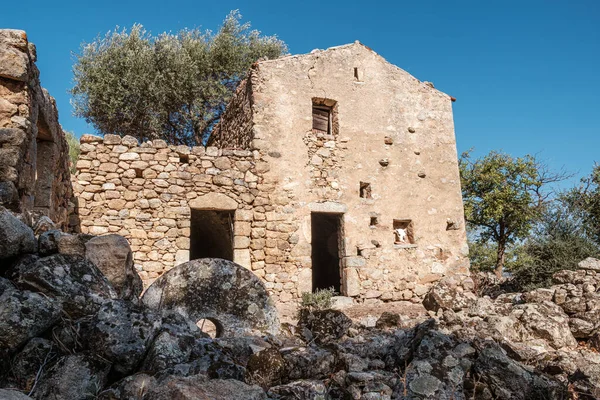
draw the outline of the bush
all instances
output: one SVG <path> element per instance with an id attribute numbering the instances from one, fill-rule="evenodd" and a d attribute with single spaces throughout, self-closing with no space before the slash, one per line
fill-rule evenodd
<path id="1" fill-rule="evenodd" d="M 323 310 L 331 308 L 332 304 L 332 298 L 336 293 L 333 288 L 328 288 L 326 289 L 318 289 L 314 292 L 306 292 L 302 293 L 302 299 L 300 307 L 300 311 L 306 311 L 310 312 L 318 310 Z"/>

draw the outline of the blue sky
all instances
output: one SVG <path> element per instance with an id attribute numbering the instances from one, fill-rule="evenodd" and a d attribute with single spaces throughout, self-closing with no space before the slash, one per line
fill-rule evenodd
<path id="1" fill-rule="evenodd" d="M 276 34 L 288 44 L 291 53 L 303 53 L 360 40 L 390 61 L 422 80 L 432 81 L 437 88 L 457 98 L 454 108 L 455 126 L 459 153 L 474 146 L 476 157 L 494 149 L 505 151 L 513 155 L 537 154 L 553 168 L 565 167 L 577 175 L 568 184 L 589 173 L 595 160 L 600 162 L 600 0 L 525 0 L 483 1 L 479 0 L 377 1 L 332 0 L 328 1 L 227 1 L 211 2 L 183 0 L 175 1 L 46 1 L 31 0 L 16 10 L 0 14 L 0 27 L 27 30 L 30 40 L 37 45 L 42 84 L 57 99 L 62 127 L 79 135 L 94 131 L 85 121 L 72 117 L 68 91 L 72 84 L 72 51 L 78 51 L 81 41 L 90 41 L 116 26 L 128 27 L 137 22 L 155 34 L 190 27 L 216 29 L 230 10 L 239 8 L 245 20 L 266 34 Z"/>

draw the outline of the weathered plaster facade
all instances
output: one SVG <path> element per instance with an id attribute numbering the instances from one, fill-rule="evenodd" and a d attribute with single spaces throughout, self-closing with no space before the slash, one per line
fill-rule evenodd
<path id="1" fill-rule="evenodd" d="M 232 212 L 234 260 L 249 268 L 264 281 L 278 303 L 295 302 L 303 292 L 313 290 L 313 279 L 323 251 L 340 262 L 331 269 L 343 295 L 370 302 L 417 299 L 425 294 L 431 284 L 445 275 L 468 271 L 467 248 L 450 97 L 392 65 L 364 45 L 355 44 L 254 64 L 248 79 L 241 86 L 206 148 L 170 147 L 159 141 L 138 145 L 134 138 L 84 138 L 74 186 L 78 197 L 82 231 L 98 234 L 114 231 L 130 239 L 139 271 L 147 283 L 189 255 L 191 214 L 196 210 L 212 209 Z M 329 230 L 332 245 L 317 249 L 311 235 Z"/>
<path id="2" fill-rule="evenodd" d="M 44 215 L 50 217 L 59 227 L 66 227 L 69 203 L 71 195 L 68 148 L 64 133 L 59 123 L 55 101 L 40 84 L 39 72 L 35 64 L 36 58 L 35 45 L 29 43 L 25 31 L 4 29 L 0 31 L 0 205 L 22 216 L 26 221 L 31 222 L 31 217 Z"/>

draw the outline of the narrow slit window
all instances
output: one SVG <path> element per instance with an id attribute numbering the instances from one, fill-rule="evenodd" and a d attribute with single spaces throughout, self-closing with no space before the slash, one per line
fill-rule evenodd
<path id="1" fill-rule="evenodd" d="M 371 193 L 371 184 L 367 182 L 360 182 L 359 191 L 360 198 L 365 198 L 369 199 L 372 198 Z"/>
<path id="2" fill-rule="evenodd" d="M 313 131 L 316 133 L 320 133 L 328 135 L 332 134 L 331 126 L 332 122 L 331 107 L 324 106 L 318 105 L 313 105 L 312 113 L 313 119 Z"/>
<path id="3" fill-rule="evenodd" d="M 394 244 L 399 245 L 408 245 L 415 244 L 414 224 L 412 220 L 394 220 L 393 222 Z"/>
<path id="4" fill-rule="evenodd" d="M 358 68 L 356 67 L 354 67 L 354 76 L 355 80 L 359 81 L 357 80 L 359 80 L 359 75 Z"/>

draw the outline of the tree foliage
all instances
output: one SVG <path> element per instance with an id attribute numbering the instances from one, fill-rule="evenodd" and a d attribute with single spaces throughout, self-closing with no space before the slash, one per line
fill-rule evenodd
<path id="1" fill-rule="evenodd" d="M 587 233 L 586 225 L 579 212 L 572 207 L 567 197 L 563 195 L 546 210 L 535 227 L 531 235 L 521 247 L 524 255 L 512 269 L 514 276 L 526 290 L 533 288 L 550 284 L 552 276 L 555 272 L 565 269 L 576 270 L 579 262 L 588 257 L 600 257 L 600 248 Z"/>
<path id="2" fill-rule="evenodd" d="M 185 29 L 175 34 L 165 33 L 154 37 L 139 24 L 134 25 L 130 31 L 117 29 L 90 43 L 82 45 L 81 52 L 76 57 L 73 69 L 75 86 L 71 89 L 76 116 L 83 117 L 100 132 L 106 134 L 131 135 L 141 140 L 161 138 L 172 144 L 196 145 L 205 140 L 220 117 L 240 81 L 244 78 L 251 64 L 261 58 L 276 58 L 287 52 L 285 44 L 274 36 L 264 36 L 255 30 L 251 30 L 249 23 L 240 23 L 241 16 L 236 10 L 227 16 L 218 32 Z"/>
<path id="3" fill-rule="evenodd" d="M 479 243 L 494 242 L 496 253 L 494 268 L 497 275 L 501 277 L 506 258 L 507 248 L 528 236 L 535 222 L 540 218 L 548 203 L 551 191 L 547 190 L 548 184 L 565 178 L 565 174 L 553 174 L 533 156 L 515 158 L 503 153 L 493 151 L 481 159 L 471 160 L 469 152 L 463 153 L 459 162 L 466 222 L 477 230 Z"/>
<path id="4" fill-rule="evenodd" d="M 590 176 L 583 178 L 580 185 L 574 188 L 565 194 L 565 201 L 577 212 L 581 219 L 587 234 L 594 239 L 597 244 L 600 245 L 600 165 L 595 165 Z"/>
<path id="5" fill-rule="evenodd" d="M 69 131 L 65 131 L 65 137 L 69 148 L 69 152 L 70 166 L 71 173 L 76 173 L 76 164 L 80 154 L 80 143 L 78 138 L 73 133 Z"/>

